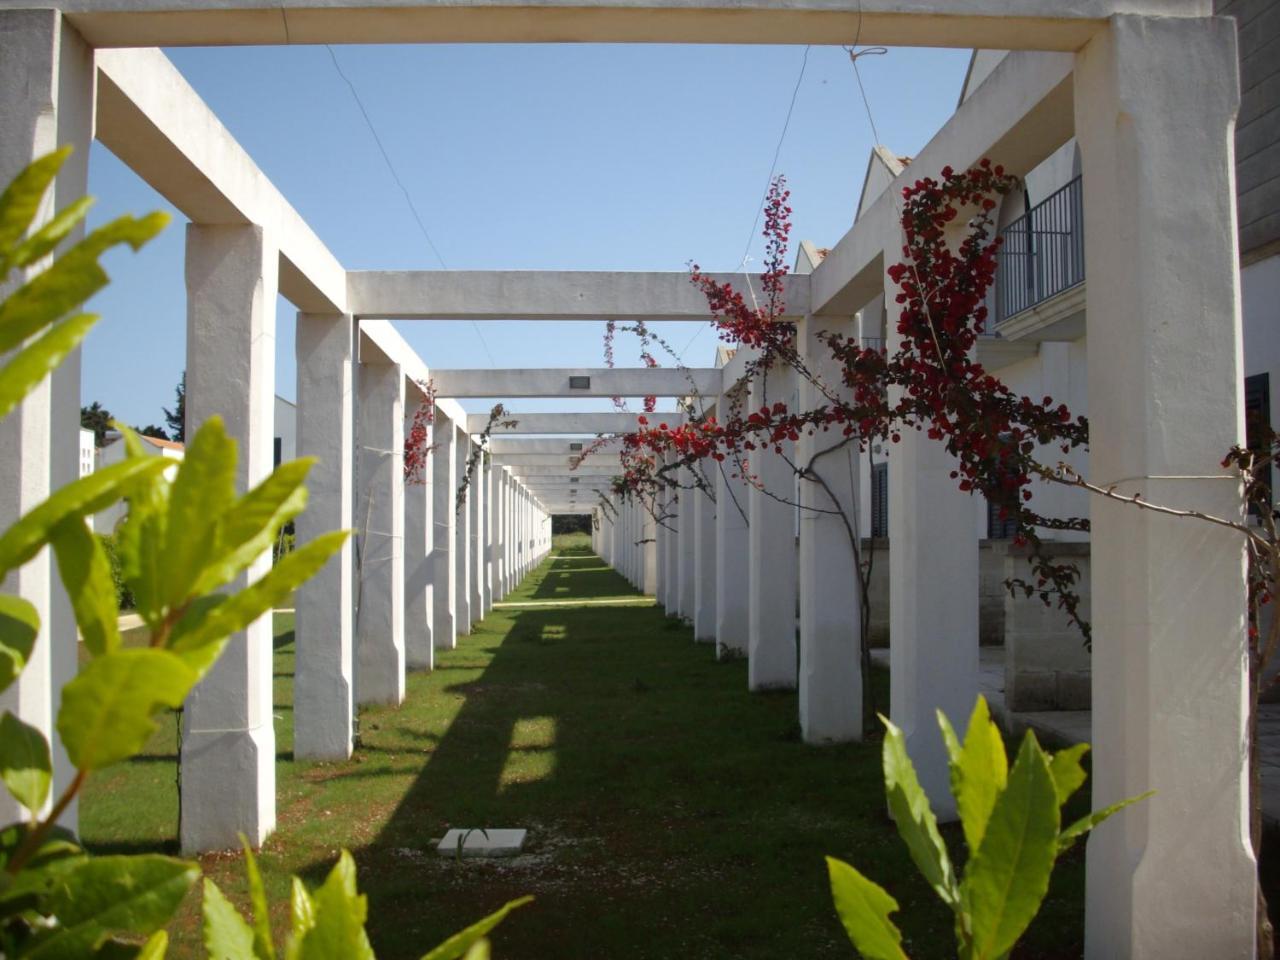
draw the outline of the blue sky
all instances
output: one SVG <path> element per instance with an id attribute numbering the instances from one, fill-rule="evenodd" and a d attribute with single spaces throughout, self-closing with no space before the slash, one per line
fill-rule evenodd
<path id="1" fill-rule="evenodd" d="M 448 268 L 683 270 L 691 259 L 708 269 L 738 269 L 804 56 L 803 48 L 621 45 L 445 46 L 420 47 L 338 47 L 335 54 L 358 91 Z M 172 50 L 168 54 L 222 121 L 347 268 L 433 269 L 441 264 L 425 241 L 325 47 Z M 168 231 L 140 254 L 112 253 L 107 263 L 114 282 L 91 306 L 105 317 L 86 344 L 82 398 L 99 401 L 127 423 L 159 423 L 185 362 L 184 221 L 176 215 Z M 813 47 L 778 163 L 793 192 L 794 238 L 833 245 L 850 225 L 873 138 L 847 56 L 840 47 Z M 479 323 L 431 321 L 398 325 L 429 365 L 437 367 L 601 366 L 602 323 Z M 913 155 L 952 113 L 968 59 L 967 50 L 894 50 L 859 61 L 880 136 L 892 150 Z M 103 147 L 93 145 L 89 189 L 99 200 L 90 221 L 168 206 Z M 277 393 L 294 398 L 294 307 L 281 299 L 278 312 Z M 703 327 L 684 356 L 690 366 L 712 363 L 715 337 Z M 677 349 L 685 349 L 699 326 L 657 325 Z M 633 339 L 619 337 L 618 365 L 638 364 Z M 563 408 L 564 401 L 520 401 L 522 410 Z M 574 409 L 606 408 L 609 402 L 577 400 Z M 750 237 L 756 268 L 763 241 Z M 467 401 L 471 410 L 488 409 L 486 400 Z"/>

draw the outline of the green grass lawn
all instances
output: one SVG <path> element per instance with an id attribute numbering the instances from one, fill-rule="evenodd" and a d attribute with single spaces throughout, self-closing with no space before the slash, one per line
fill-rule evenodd
<path id="1" fill-rule="evenodd" d="M 291 757 L 292 615 L 275 616 L 279 826 L 261 858 L 282 931 L 290 872 L 317 884 L 343 846 L 355 853 L 370 904 L 370 935 L 382 960 L 417 957 L 443 938 L 514 896 L 531 892 L 538 899 L 499 928 L 494 937 L 495 958 L 802 958 L 855 956 L 830 908 L 823 854 L 841 856 L 887 887 L 899 903 L 912 958 L 953 956 L 950 916 L 917 876 L 884 810 L 878 743 L 811 748 L 799 742 L 794 693 L 748 694 L 745 661 L 717 663 L 710 645 L 694 644 L 690 629 L 653 606 L 508 607 L 491 613 L 455 650 L 439 654 L 435 672 L 411 674 L 403 707 L 361 711 L 359 749 L 348 763 L 297 763 Z M 171 721 L 156 735 L 145 756 L 91 780 L 81 806 L 84 840 L 96 850 L 170 849 L 176 832 L 175 727 Z M 590 553 L 586 535 L 571 535 L 507 600 L 516 602 L 637 596 L 627 583 Z M 1077 848 L 1059 869 L 1049 900 L 1020 957 L 1079 957 L 1082 939 L 1083 850 Z M 458 863 L 435 854 L 435 842 L 451 827 L 528 827 L 527 853 L 510 861 Z M 203 857 L 203 866 L 236 901 L 245 902 L 238 855 Z M 198 956 L 197 896 L 193 893 L 177 923 L 174 957 Z M 887 677 L 876 677 L 881 703 L 887 699 Z M 958 829 L 946 827 L 953 850 L 960 849 Z"/>

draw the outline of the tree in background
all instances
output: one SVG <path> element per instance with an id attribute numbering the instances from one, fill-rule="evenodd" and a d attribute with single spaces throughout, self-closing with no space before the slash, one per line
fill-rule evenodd
<path id="1" fill-rule="evenodd" d="M 164 440 L 171 439 L 164 429 L 154 424 L 150 424 L 145 427 L 136 427 L 132 428 L 141 436 Z"/>
<path id="2" fill-rule="evenodd" d="M 186 375 L 184 370 L 179 382 L 175 389 L 176 399 L 176 404 L 174 409 L 163 408 L 165 419 L 169 429 L 169 438 L 176 442 L 185 443 L 185 383 Z M 143 435 L 153 435 L 147 434 L 143 430 Z"/>
<path id="3" fill-rule="evenodd" d="M 106 432 L 110 427 L 110 423 L 113 418 L 111 413 L 101 405 L 97 400 L 87 406 L 81 406 L 81 428 L 93 430 L 95 437 L 95 446 L 100 448 L 104 445 Z"/>

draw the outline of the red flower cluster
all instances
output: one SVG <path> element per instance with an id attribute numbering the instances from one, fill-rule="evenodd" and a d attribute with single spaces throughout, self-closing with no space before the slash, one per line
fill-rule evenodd
<path id="1" fill-rule="evenodd" d="M 434 413 L 436 394 L 433 381 L 415 381 L 423 394 L 423 399 L 414 413 L 410 428 L 405 435 L 403 453 L 403 469 L 405 482 L 420 485 L 425 484 L 428 458 L 437 446 L 429 443 L 430 427 L 434 420 Z"/>

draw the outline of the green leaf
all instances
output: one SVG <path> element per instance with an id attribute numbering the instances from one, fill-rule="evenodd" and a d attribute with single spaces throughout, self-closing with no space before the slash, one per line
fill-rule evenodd
<path id="1" fill-rule="evenodd" d="M 962 890 L 969 915 L 973 960 L 994 960 L 1009 952 L 1036 914 L 1047 891 L 1057 853 L 1059 822 L 1058 798 L 1047 757 L 1029 730 L 1008 777 L 1008 784 L 992 811 L 983 840 L 966 869 Z"/>
<path id="2" fill-rule="evenodd" d="M 1086 781 L 1087 777 L 1081 761 L 1090 748 L 1089 743 L 1080 743 L 1053 754 L 1050 764 L 1050 770 L 1054 780 L 1060 806 L 1064 805 L 1070 798 Z"/>
<path id="3" fill-rule="evenodd" d="M 50 253 L 78 226 L 94 203 L 94 199 L 88 196 L 79 198 L 57 213 L 21 243 L 13 252 L 10 262 L 13 267 L 28 267 Z"/>
<path id="4" fill-rule="evenodd" d="M 826 857 L 831 889 L 837 913 L 851 941 L 860 954 L 868 960 L 908 960 L 901 947 L 901 934 L 889 916 L 898 911 L 899 905 L 883 888 L 871 881 L 849 864 L 831 857 Z"/>
<path id="5" fill-rule="evenodd" d="M 194 587 L 194 593 L 206 593 L 231 580 L 271 547 L 280 528 L 304 509 L 307 501 L 307 491 L 303 483 L 315 458 L 304 458 L 282 464 L 265 480 L 223 512 L 216 530 L 215 559 L 206 564 Z"/>
<path id="6" fill-rule="evenodd" d="M 58 926 L 36 943 L 25 955 L 40 960 L 80 958 L 96 949 L 111 933 L 126 933 L 142 936 L 150 935 L 168 922 L 200 874 L 195 864 L 157 855 L 131 856 L 105 856 L 86 859 L 65 875 L 55 887 L 48 901 L 48 914 L 58 918 Z"/>
<path id="7" fill-rule="evenodd" d="M 39 616 L 33 605 L 22 598 L 0 593 L 0 693 L 8 688 L 21 673 L 29 659 L 39 632 Z"/>
<path id="8" fill-rule="evenodd" d="M 954 872 L 946 847 L 938 831 L 937 822 L 907 752 L 903 732 L 888 719 L 881 716 L 886 732 L 882 753 L 887 802 L 898 831 L 907 846 L 913 860 L 925 879 L 945 903 L 953 906 L 958 903 L 959 895 Z"/>
<path id="9" fill-rule="evenodd" d="M 86 859 L 86 855 L 76 842 L 75 836 L 67 829 L 57 825 L 52 826 L 35 854 L 29 858 L 16 876 L 7 872 L 7 867 L 34 827 L 31 823 L 12 824 L 0 831 L 0 875 L 0 916 L 9 916 L 26 909 L 33 909 L 63 875 Z"/>
<path id="10" fill-rule="evenodd" d="M 216 545 L 216 533 L 221 516 L 235 500 L 236 443 L 226 433 L 220 418 L 215 416 L 206 421 L 186 448 L 184 457 L 170 491 L 160 598 L 165 605 L 177 608 L 198 591 L 195 584 Z"/>
<path id="11" fill-rule="evenodd" d="M 155 716 L 164 709 L 179 707 L 197 679 L 195 671 L 176 655 L 166 650 L 144 648 L 119 650 L 91 661 L 64 687 L 57 725 L 71 762 L 80 770 L 95 770 L 137 754 L 156 729 Z"/>
<path id="12" fill-rule="evenodd" d="M 491 953 L 488 939 L 482 939 L 473 944 L 468 950 L 463 960 L 490 960 Z"/>
<path id="13" fill-rule="evenodd" d="M 73 149 L 68 145 L 35 160 L 13 179 L 0 197 L 0 254 L 6 254 L 19 244 L 38 214 L 45 194 Z M 8 257 L 4 257 L 0 280 L 9 269 Z"/>
<path id="14" fill-rule="evenodd" d="M 60 321 L 36 340 L 20 350 L 0 370 L 0 417 L 6 416 L 78 346 L 100 317 L 93 314 L 77 314 Z"/>
<path id="15" fill-rule="evenodd" d="M 1076 840 L 1110 817 L 1124 808 L 1153 796 L 1156 791 L 1148 791 L 1143 794 L 1120 801 L 1105 808 L 1081 818 L 1073 823 L 1058 836 L 1058 850 L 1059 854 L 1069 849 Z"/>
<path id="16" fill-rule="evenodd" d="M 77 308 L 106 285 L 109 279 L 97 260 L 106 250 L 125 242 L 136 250 L 156 235 L 168 222 L 167 214 L 155 213 L 139 219 L 126 215 L 95 230 L 56 259 L 49 267 L 35 274 L 0 303 L 0 351 L 9 351 L 54 321 Z"/>
<path id="17" fill-rule="evenodd" d="M 242 833 L 240 837 L 245 856 L 245 863 L 253 915 L 253 955 L 259 960 L 275 960 L 275 950 L 270 923 L 269 908 L 262 878 L 255 854 L 247 837 Z"/>
<path id="18" fill-rule="evenodd" d="M 119 613 L 110 562 L 100 540 L 90 531 L 84 519 L 79 516 L 69 516 L 54 528 L 51 543 L 55 553 L 61 578 L 69 596 L 78 627 L 87 649 L 95 656 L 117 649 L 121 642 L 118 626 Z"/>
<path id="19" fill-rule="evenodd" d="M 144 460 L 127 459 L 87 475 L 63 487 L 24 516 L 0 535 L 0 575 L 31 560 L 51 538 L 53 529 L 67 517 L 89 515 L 98 512 L 117 500 L 125 488 L 142 477 L 160 472 L 170 464 L 158 458 L 149 457 Z"/>
<path id="20" fill-rule="evenodd" d="M 992 810 L 1007 781 L 1008 763 L 1000 731 L 991 719 L 986 699 L 979 694 L 970 718 L 963 747 L 959 743 L 949 721 L 941 711 L 936 712 L 948 751 L 951 789 L 956 801 L 967 845 L 972 852 L 980 845 Z"/>
<path id="21" fill-rule="evenodd" d="M 374 960 L 374 955 L 364 928 L 367 911 L 367 898 L 357 893 L 355 864 L 348 851 L 343 850 L 338 861 L 319 890 L 313 896 L 314 924 L 306 931 L 298 945 L 296 956 L 301 960 Z"/>
<path id="22" fill-rule="evenodd" d="M 315 903 L 299 877 L 293 876 L 291 884 L 290 907 L 291 935 L 290 946 L 295 949 L 301 943 L 304 936 L 315 924 Z M 288 956 L 296 956 L 292 948 Z"/>
<path id="23" fill-rule="evenodd" d="M 248 924 L 212 880 L 205 878 L 203 883 L 202 924 L 203 941 L 208 954 L 208 960 L 254 960 L 254 933 Z"/>
<path id="24" fill-rule="evenodd" d="M 161 602 L 161 573 L 164 567 L 164 549 L 170 485 L 161 475 L 151 475 L 128 488 L 129 510 L 123 522 L 116 530 L 116 546 L 121 565 L 121 575 L 134 597 L 136 611 L 153 631 L 159 628 L 167 613 Z M 154 462 L 161 459 L 147 454 L 134 431 L 117 423 L 116 427 L 121 430 L 129 458 L 141 462 Z"/>
<path id="25" fill-rule="evenodd" d="M 38 815 L 48 797 L 51 781 L 52 769 L 49 745 L 41 731 L 6 711 L 0 719 L 0 778 L 13 797 L 34 815 Z"/>
<path id="26" fill-rule="evenodd" d="M 168 935 L 166 931 L 160 929 L 150 937 L 138 952 L 136 960 L 164 960 L 168 945 Z"/>
<path id="27" fill-rule="evenodd" d="M 495 912 L 450 938 L 423 956 L 420 960 L 458 960 L 475 944 L 485 937 L 513 911 L 533 901 L 533 896 L 525 896 L 509 902 Z"/>
<path id="28" fill-rule="evenodd" d="M 315 574 L 341 546 L 348 536 L 350 531 L 336 531 L 321 536 L 281 558 L 268 574 L 205 612 L 198 619 L 185 616 L 175 628 L 171 640 L 171 649 L 184 654 L 196 651 L 207 644 L 219 641 L 244 628 L 288 598 L 296 588 Z"/>

